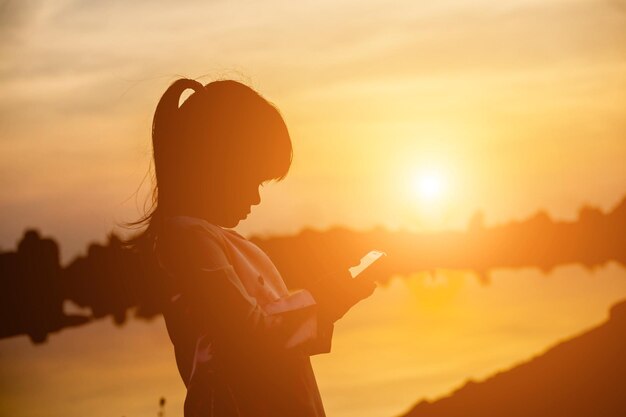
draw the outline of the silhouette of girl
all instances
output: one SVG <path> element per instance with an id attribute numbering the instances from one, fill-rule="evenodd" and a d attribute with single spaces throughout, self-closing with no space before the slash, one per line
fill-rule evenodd
<path id="1" fill-rule="evenodd" d="M 250 87 L 232 80 L 215 81 L 205 85 L 190 79 L 179 79 L 170 85 L 158 103 L 154 116 L 152 135 L 156 180 L 152 210 L 141 221 L 148 226 L 135 243 L 141 242 L 152 251 L 167 284 L 167 296 L 163 310 L 168 332 L 174 347 L 178 369 L 187 389 L 184 417 L 233 416 L 285 416 L 300 417 L 325 415 L 309 356 L 330 351 L 334 323 L 355 304 L 373 293 L 377 285 L 367 277 L 352 279 L 347 270 L 313 279 L 307 289 L 289 290 L 269 257 L 257 246 L 230 228 L 247 216 L 252 206 L 260 203 L 259 187 L 266 181 L 284 179 L 291 164 L 292 146 L 287 128 L 278 110 Z M 194 91 L 179 107 L 180 96 L 187 88 Z"/>

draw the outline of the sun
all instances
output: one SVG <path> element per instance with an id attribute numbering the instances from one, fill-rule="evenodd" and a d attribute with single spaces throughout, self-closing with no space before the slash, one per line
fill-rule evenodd
<path id="1" fill-rule="evenodd" d="M 445 182 L 443 176 L 438 171 L 432 170 L 424 171 L 416 173 L 412 180 L 412 186 L 416 194 L 422 201 L 433 202 L 440 200 L 444 194 L 445 188 Z"/>

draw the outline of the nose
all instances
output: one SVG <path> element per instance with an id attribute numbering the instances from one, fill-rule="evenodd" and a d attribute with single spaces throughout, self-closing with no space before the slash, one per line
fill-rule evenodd
<path id="1" fill-rule="evenodd" d="M 256 205 L 260 204 L 261 200 L 259 191 L 260 185 L 256 187 L 254 192 L 253 195 L 254 198 L 252 202 L 251 201 L 251 205 Z"/>

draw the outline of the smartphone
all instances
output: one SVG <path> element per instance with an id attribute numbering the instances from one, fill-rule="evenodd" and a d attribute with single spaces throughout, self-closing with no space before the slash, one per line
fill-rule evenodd
<path id="1" fill-rule="evenodd" d="M 381 251 L 376 250 L 372 250 L 364 256 L 361 259 L 359 264 L 355 266 L 349 268 L 352 278 L 356 278 L 361 272 L 367 268 L 382 256 L 386 256 L 386 253 Z"/>

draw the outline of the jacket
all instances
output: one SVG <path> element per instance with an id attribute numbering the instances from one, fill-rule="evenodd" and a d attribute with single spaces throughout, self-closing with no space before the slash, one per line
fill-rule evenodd
<path id="1" fill-rule="evenodd" d="M 156 258 L 170 285 L 166 304 L 163 312 L 168 333 L 173 345 L 179 373 L 187 389 L 184 407 L 184 417 L 263 416 L 279 417 L 284 416 L 319 417 L 326 415 L 310 361 L 310 355 L 330 352 L 334 323 L 323 321 L 319 316 L 315 299 L 307 289 L 289 290 L 269 257 L 257 246 L 236 232 L 194 217 L 176 216 L 166 218 L 155 243 Z"/>

